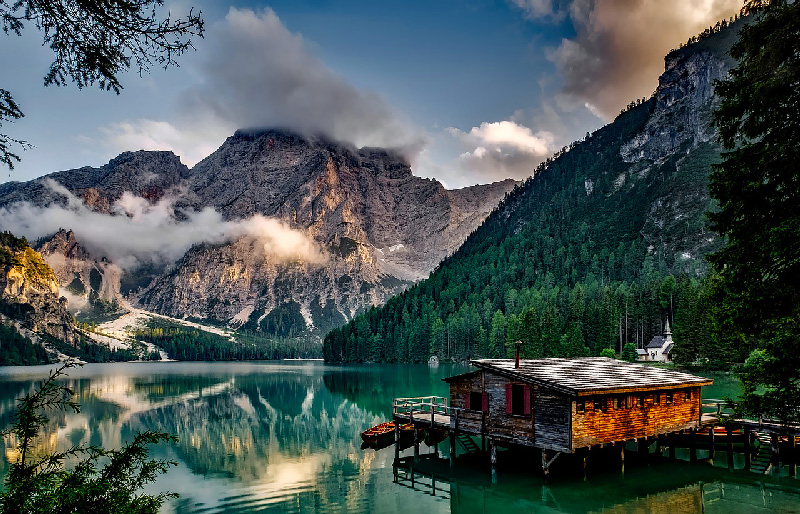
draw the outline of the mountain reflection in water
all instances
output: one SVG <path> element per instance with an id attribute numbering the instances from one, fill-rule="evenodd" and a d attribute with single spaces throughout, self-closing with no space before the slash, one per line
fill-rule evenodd
<path id="1" fill-rule="evenodd" d="M 177 434 L 180 442 L 153 448 L 153 456 L 178 461 L 178 465 L 152 485 L 152 491 L 171 490 L 182 496 L 165 507 L 165 512 L 195 513 L 206 512 L 504 512 L 511 509 L 541 512 L 726 512 L 798 512 L 798 500 L 793 481 L 775 481 L 742 472 L 729 473 L 704 463 L 666 462 L 627 470 L 625 476 L 613 472 L 592 474 L 588 480 L 564 477 L 543 488 L 540 477 L 523 469 L 501 470 L 498 483 L 492 486 L 486 463 L 458 464 L 453 472 L 444 463 L 438 472 L 451 474 L 450 482 L 440 482 L 447 494 L 433 496 L 422 487 L 413 489 L 394 482 L 393 450 L 361 450 L 360 432 L 390 417 L 392 397 L 436 394 L 445 396 L 447 389 L 441 378 L 468 370 L 463 366 L 428 367 L 415 365 L 336 367 L 315 363 L 147 363 L 90 365 L 70 371 L 68 380 L 82 406 L 79 414 L 54 413 L 49 434 L 39 445 L 43 451 L 78 443 L 116 447 L 131 439 L 136 431 L 148 429 Z M 47 375 L 48 367 L 0 368 L 0 423 L 8 425 L 16 399 Z M 4 446 L 3 473 L 13 453 Z M 442 443 L 439 455 L 446 457 L 447 445 Z"/>

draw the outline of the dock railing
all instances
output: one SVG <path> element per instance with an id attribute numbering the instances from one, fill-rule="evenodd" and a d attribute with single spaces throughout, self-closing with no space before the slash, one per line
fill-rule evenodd
<path id="1" fill-rule="evenodd" d="M 393 399 L 393 416 L 408 417 L 411 422 L 415 420 L 422 421 L 430 421 L 432 427 L 435 423 L 435 415 L 450 416 L 451 407 L 449 405 L 449 399 L 445 397 L 433 396 L 423 396 L 425 397 L 402 398 L 397 398 Z"/>
<path id="2" fill-rule="evenodd" d="M 794 423 L 787 423 L 761 415 L 753 415 L 737 417 L 737 406 L 738 402 L 718 399 L 703 399 L 701 406 L 701 414 L 711 416 L 715 419 L 717 423 L 722 423 L 728 421 L 733 421 L 743 426 L 747 425 L 752 429 L 757 431 L 784 432 L 788 432 L 800 434 L 800 424 Z"/>
<path id="3" fill-rule="evenodd" d="M 722 421 L 727 418 L 734 418 L 736 403 L 720 399 L 702 399 L 701 412 L 704 414 L 711 414 L 715 415 L 718 421 Z"/>

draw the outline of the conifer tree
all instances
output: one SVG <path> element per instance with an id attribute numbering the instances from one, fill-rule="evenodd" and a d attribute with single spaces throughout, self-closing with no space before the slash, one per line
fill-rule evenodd
<path id="1" fill-rule="evenodd" d="M 757 350 L 743 375 L 745 389 L 744 404 L 749 412 L 779 417 L 784 420 L 797 419 L 800 406 L 800 244 L 800 213 L 797 203 L 800 198 L 800 65 L 800 2 L 753 0 L 746 7 L 757 12 L 755 22 L 742 28 L 739 41 L 732 48 L 731 55 L 739 61 L 728 79 L 717 84 L 716 89 L 722 101 L 714 116 L 721 141 L 727 151 L 711 176 L 710 193 L 719 203 L 719 211 L 711 214 L 712 228 L 726 238 L 727 245 L 711 257 L 720 277 L 716 290 L 719 318 L 728 338 L 750 350 Z"/>

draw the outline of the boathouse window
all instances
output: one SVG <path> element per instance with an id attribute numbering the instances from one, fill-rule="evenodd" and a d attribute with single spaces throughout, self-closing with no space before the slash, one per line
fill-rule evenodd
<path id="1" fill-rule="evenodd" d="M 656 405 L 660 405 L 661 396 L 660 393 L 655 393 L 653 396 L 653 404 Z"/>
<path id="2" fill-rule="evenodd" d="M 642 395 L 637 395 L 636 398 L 636 407 L 640 407 L 639 408 L 643 407 L 644 403 L 644 396 Z"/>
<path id="3" fill-rule="evenodd" d="M 671 392 L 667 392 L 666 395 L 666 404 L 672 404 L 673 402 L 673 393 Z"/>
<path id="4" fill-rule="evenodd" d="M 579 413 L 584 413 L 585 411 L 585 401 L 580 400 L 582 401 L 576 401 L 576 411 Z"/>
<path id="5" fill-rule="evenodd" d="M 598 411 L 602 409 L 602 399 L 600 398 L 595 398 L 593 401 L 593 407 L 595 411 Z"/>
<path id="6" fill-rule="evenodd" d="M 473 391 L 465 394 L 465 409 L 474 411 L 483 412 L 488 412 L 488 393 L 477 392 Z"/>
<path id="7" fill-rule="evenodd" d="M 619 397 L 614 396 L 612 400 L 612 408 L 615 410 L 620 408 L 620 401 Z"/>
<path id="8" fill-rule="evenodd" d="M 507 414 L 523 416 L 531 415 L 531 391 L 530 386 L 519 384 L 506 384 L 506 410 Z"/>
<path id="9" fill-rule="evenodd" d="M 691 390 L 688 389 L 684 391 L 684 400 L 686 401 L 690 401 L 691 399 Z"/>

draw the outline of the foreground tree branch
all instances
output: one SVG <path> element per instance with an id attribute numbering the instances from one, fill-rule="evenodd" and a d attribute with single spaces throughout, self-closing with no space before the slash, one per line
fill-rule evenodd
<path id="1" fill-rule="evenodd" d="M 142 75 L 156 65 L 165 69 L 179 64 L 175 60 L 193 47 L 192 37 L 203 37 L 204 25 L 200 12 L 191 11 L 185 18 L 173 19 L 169 13 L 162 17 L 163 0 L 18 0 L 14 1 L 0 0 L 0 26 L 7 35 L 21 35 L 27 24 L 31 24 L 42 33 L 43 43 L 53 51 L 55 57 L 44 77 L 44 86 L 74 83 L 80 88 L 96 85 L 105 90 L 119 94 L 123 87 L 120 80 L 120 74 L 132 68 Z M 12 149 L 15 145 L 25 149 L 31 145 L 0 132 L 0 161 L 11 169 L 21 159 Z M 22 110 L 14 101 L 10 92 L 0 88 L 0 126 L 23 116 Z"/>
<path id="2" fill-rule="evenodd" d="M 123 512 L 156 514 L 165 500 L 178 496 L 169 492 L 152 495 L 143 493 L 142 488 L 173 466 L 175 462 L 149 458 L 148 446 L 166 441 L 177 441 L 176 437 L 170 434 L 147 431 L 136 435 L 133 441 L 116 450 L 95 447 L 73 446 L 64 451 L 38 454 L 37 445 L 49 422 L 48 411 L 57 410 L 79 412 L 79 404 L 73 400 L 73 391 L 57 381 L 65 375 L 65 370 L 79 364 L 68 362 L 51 372 L 48 379 L 39 384 L 36 390 L 20 399 L 9 428 L 0 433 L 7 440 L 16 441 L 16 459 L 12 461 L 5 479 L 5 490 L 0 496 L 0 513 L 80 513 L 85 512 L 102 513 Z M 65 463 L 76 459 L 77 463 L 67 469 Z"/>

